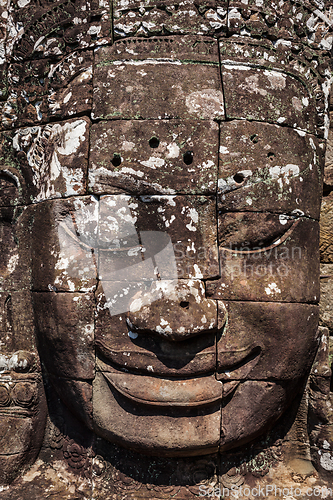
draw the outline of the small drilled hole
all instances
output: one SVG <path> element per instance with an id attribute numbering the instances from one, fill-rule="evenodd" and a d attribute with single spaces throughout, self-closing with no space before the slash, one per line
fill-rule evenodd
<path id="1" fill-rule="evenodd" d="M 243 183 L 244 179 L 245 181 L 245 177 L 242 173 L 238 173 L 236 174 L 235 174 L 233 178 L 235 182 L 235 183 L 239 184 Z"/>
<path id="2" fill-rule="evenodd" d="M 152 148 L 157 148 L 159 146 L 160 142 L 158 138 L 154 136 L 155 137 L 152 137 L 149 141 L 149 146 Z"/>
<path id="3" fill-rule="evenodd" d="M 276 155 L 272 152 L 269 152 L 267 155 L 268 158 L 272 161 L 275 156 Z"/>
<path id="4" fill-rule="evenodd" d="M 180 307 L 187 309 L 189 308 L 189 302 L 185 301 L 181 301 L 180 303 Z"/>
<path id="5" fill-rule="evenodd" d="M 185 153 L 184 152 L 183 159 L 185 164 L 188 165 L 192 164 L 193 160 L 193 152 L 189 151 Z"/>
<path id="6" fill-rule="evenodd" d="M 114 167 L 118 167 L 121 163 L 121 157 L 120 155 L 115 153 L 112 158 L 111 163 L 112 163 Z"/>
<path id="7" fill-rule="evenodd" d="M 259 139 L 257 134 L 254 134 L 250 136 L 250 140 L 255 144 L 258 143 Z"/>

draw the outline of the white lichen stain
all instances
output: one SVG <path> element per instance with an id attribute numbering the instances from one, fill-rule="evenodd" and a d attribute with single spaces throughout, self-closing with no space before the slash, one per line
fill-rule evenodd
<path id="1" fill-rule="evenodd" d="M 270 295 L 276 293 L 281 293 L 281 291 L 276 284 L 277 283 L 272 283 L 267 286 L 269 287 L 265 287 L 265 291 L 267 295 Z"/>
<path id="2" fill-rule="evenodd" d="M 264 74 L 268 79 L 270 83 L 271 88 L 275 90 L 282 90 L 287 87 L 286 86 L 286 77 L 282 74 L 276 71 L 270 71 L 266 70 L 265 69 Z"/>
<path id="3" fill-rule="evenodd" d="M 132 312 L 132 313 L 140 311 L 141 307 L 143 306 L 143 302 L 142 302 L 141 298 L 137 298 L 132 301 L 130 305 L 130 312 Z"/>
<path id="4" fill-rule="evenodd" d="M 19 259 L 19 257 L 18 255 L 14 255 L 12 256 L 11 256 L 8 263 L 7 268 L 9 272 L 10 273 L 14 272 L 15 269 Z"/>
<path id="5" fill-rule="evenodd" d="M 251 75 L 245 79 L 245 83 L 243 83 L 238 87 L 240 88 L 247 91 L 248 92 L 254 94 L 252 93 L 258 94 L 262 96 L 267 96 L 268 93 L 267 90 L 261 87 L 259 81 L 259 76 L 256 74 L 252 75 Z"/>
<path id="6" fill-rule="evenodd" d="M 186 106 L 189 113 L 194 114 L 198 114 L 202 118 L 213 118 L 220 115 L 224 113 L 224 105 L 223 96 L 222 92 L 214 89 L 204 89 L 204 90 L 193 92 L 186 97 Z"/>
<path id="7" fill-rule="evenodd" d="M 139 161 L 140 164 L 149 168 L 154 169 L 162 167 L 165 165 L 165 161 L 164 159 L 152 156 L 146 161 Z"/>
<path id="8" fill-rule="evenodd" d="M 284 123 L 286 120 L 286 118 L 284 117 L 280 117 L 277 119 L 277 123 Z"/>
<path id="9" fill-rule="evenodd" d="M 166 155 L 167 158 L 175 158 L 179 157 L 180 151 L 178 145 L 174 142 L 171 143 L 167 145 L 168 152 Z"/>
<path id="10" fill-rule="evenodd" d="M 303 109 L 303 104 L 301 100 L 295 96 L 292 99 L 292 104 L 296 111 L 297 111 L 301 112 Z"/>
<path id="11" fill-rule="evenodd" d="M 291 178 L 298 175 L 300 171 L 299 166 L 292 164 L 288 164 L 284 167 L 278 166 L 270 167 L 269 172 L 273 180 L 277 180 L 281 188 L 283 188 L 283 181 L 287 184 L 291 183 L 290 182 L 290 178 Z"/>
<path id="12" fill-rule="evenodd" d="M 172 334 L 172 328 L 168 325 L 163 328 L 159 325 L 156 328 L 156 332 L 161 334 L 163 335 Z"/>
<path id="13" fill-rule="evenodd" d="M 279 217 L 279 221 L 281 225 L 283 225 L 287 224 L 287 223 L 289 219 L 289 217 L 283 214 L 280 214 Z"/>
<path id="14" fill-rule="evenodd" d="M 198 278 L 202 279 L 203 277 L 203 275 L 198 265 L 196 264 L 193 265 L 193 266 L 195 273 L 194 278 Z"/>
<path id="15" fill-rule="evenodd" d="M 128 174 L 136 176 L 141 178 L 144 177 L 144 172 L 143 172 L 139 170 L 134 170 L 133 168 L 127 167 L 122 167 L 122 170 L 121 168 L 120 173 L 124 174 Z"/>
<path id="16" fill-rule="evenodd" d="M 124 140 L 122 143 L 122 149 L 125 151 L 130 151 L 134 149 L 135 147 L 135 143 L 133 142 Z"/>
<path id="17" fill-rule="evenodd" d="M 328 471 L 333 471 L 333 459 L 332 455 L 328 452 L 324 452 L 324 453 L 320 450 L 319 449 L 318 453 L 320 456 L 320 463 L 323 468 L 324 469 Z"/>
<path id="18" fill-rule="evenodd" d="M 70 91 L 65 97 L 63 100 L 64 103 L 67 103 L 70 99 L 72 96 L 72 92 Z"/>
<path id="19" fill-rule="evenodd" d="M 203 162 L 201 167 L 204 169 L 210 169 L 214 166 L 214 162 L 212 160 L 208 160 L 205 162 Z"/>

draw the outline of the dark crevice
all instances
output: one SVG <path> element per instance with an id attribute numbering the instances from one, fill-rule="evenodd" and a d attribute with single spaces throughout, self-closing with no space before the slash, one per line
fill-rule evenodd
<path id="1" fill-rule="evenodd" d="M 90 112 L 86 111 L 82 111 L 66 117 L 60 119 L 59 117 L 50 117 L 48 121 L 46 122 L 41 121 L 40 123 L 36 124 L 36 126 L 40 126 L 42 127 L 51 124 L 60 123 L 58 124 L 66 123 L 74 119 L 81 118 L 85 117 L 92 121 L 91 114 L 91 110 Z M 24 127 L 22 126 L 17 129 L 21 129 Z"/>
<path id="2" fill-rule="evenodd" d="M 227 116 L 226 105 L 226 100 L 224 88 L 223 73 L 222 71 L 221 58 L 220 44 L 218 40 L 217 45 L 218 43 L 218 52 L 219 60 L 220 72 L 221 84 L 223 99 L 224 113 L 224 117 L 226 121 Z M 227 27 L 228 25 L 228 13 L 229 15 L 228 6 L 227 8 Z M 229 1 L 228 4 L 229 6 Z"/>
<path id="3" fill-rule="evenodd" d="M 116 153 L 115 154 L 114 152 L 113 157 L 111 160 L 112 165 L 115 167 L 116 167 L 120 166 L 122 161 L 121 156 L 120 154 Z"/>
<path id="4" fill-rule="evenodd" d="M 72 291 L 68 290 L 59 290 L 54 287 L 55 288 L 51 290 L 49 289 L 41 290 L 33 289 L 32 288 L 31 293 L 47 293 L 66 294 L 77 294 L 75 293 L 86 294 L 95 293 L 97 289 L 97 284 L 96 286 L 96 290 L 87 292 L 89 291 L 76 290 Z M 98 282 L 97 278 L 96 280 L 96 284 Z"/>
<path id="5" fill-rule="evenodd" d="M 160 143 L 159 139 L 157 137 L 153 136 L 149 141 L 149 145 L 150 147 L 155 149 L 156 147 L 157 149 Z"/>
<path id="6" fill-rule="evenodd" d="M 329 196 L 330 194 L 333 190 L 333 186 L 329 185 L 324 182 L 323 185 L 323 197 Z"/>
<path id="7" fill-rule="evenodd" d="M 295 220 L 309 220 L 314 222 L 318 222 L 319 220 L 304 214 L 297 214 L 289 212 L 281 212 L 266 210 L 259 211 L 251 210 L 247 210 L 245 207 L 244 209 L 234 210 L 233 209 L 223 210 L 220 209 L 218 214 L 219 216 L 232 213 L 237 213 L 258 214 L 267 214 L 279 216 L 280 215 L 285 215 Z"/>
<path id="8" fill-rule="evenodd" d="M 186 165 L 191 165 L 193 162 L 193 152 L 191 151 L 187 151 L 183 156 L 183 160 Z"/>
<path id="9" fill-rule="evenodd" d="M 319 306 L 319 302 L 311 301 L 306 302 L 302 301 L 278 301 L 260 300 L 256 301 L 244 298 L 240 299 L 229 299 L 221 297 L 214 297 L 211 295 L 207 294 L 207 298 L 225 303 L 233 303 L 233 302 L 237 303 L 242 302 L 246 303 L 250 303 L 267 304 L 265 303 L 274 304 L 279 304 L 281 305 L 286 304 L 293 305 L 291 304 L 297 305 L 301 304 L 306 305 L 310 305 Z M 210 282 L 215 280 L 210 278 L 205 280 L 206 284 Z"/>
<path id="10" fill-rule="evenodd" d="M 295 131 L 299 131 L 302 134 L 306 134 L 306 136 L 311 136 L 317 138 L 318 138 L 323 141 L 325 140 L 322 137 L 299 128 L 295 127 L 293 127 L 285 123 L 277 123 L 276 121 L 272 121 L 268 119 L 264 120 L 253 119 L 236 117 L 230 117 L 226 115 L 226 119 L 224 120 L 215 120 L 213 121 L 218 121 L 219 123 L 230 122 L 238 121 L 242 122 L 257 123 L 263 123 L 283 128 L 288 128 Z M 253 141 L 251 142 L 257 143 L 251 139 L 251 137 L 255 138 L 257 134 L 255 134 L 249 138 Z"/>

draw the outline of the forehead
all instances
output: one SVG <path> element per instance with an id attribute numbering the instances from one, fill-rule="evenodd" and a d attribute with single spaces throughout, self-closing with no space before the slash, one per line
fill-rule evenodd
<path id="1" fill-rule="evenodd" d="M 174 119 L 172 118 L 209 120 L 242 119 L 265 121 L 301 129 L 311 133 L 315 133 L 316 112 L 307 80 L 282 68 L 271 70 L 269 61 L 265 63 L 265 51 L 259 46 L 256 52 L 250 54 L 252 48 L 239 46 L 238 50 L 225 42 L 203 37 L 199 39 L 189 36 L 172 39 L 166 37 L 150 40 L 131 39 L 118 42 L 112 46 L 99 49 L 95 52 L 94 92 L 92 115 L 96 119 Z M 256 65 L 251 59 L 257 56 Z"/>
<path id="2" fill-rule="evenodd" d="M 28 198 L 33 201 L 72 195 L 129 193 L 148 194 L 218 195 L 223 209 L 290 212 L 298 210 L 311 217 L 318 218 L 320 173 L 323 152 L 322 145 L 316 137 L 315 108 L 306 83 L 290 73 L 243 64 L 236 49 L 231 61 L 223 42 L 203 37 L 184 36 L 171 38 L 161 37 L 145 40 L 135 39 L 118 41 L 114 45 L 96 49 L 94 59 L 91 51 L 67 58 L 58 64 L 51 64 L 47 69 L 48 81 L 52 88 L 51 97 L 42 97 L 39 106 L 42 121 L 50 114 L 68 116 L 67 122 L 21 128 L 15 131 L 2 134 L 3 151 L 12 149 L 14 157 L 20 155 L 20 170 L 26 171 L 33 189 Z M 46 71 L 42 62 L 28 62 L 22 71 L 39 74 Z M 88 115 L 91 111 L 91 118 L 69 119 L 75 109 Z M 24 114 L 18 114 L 17 122 L 28 120 Z"/>
<path id="3" fill-rule="evenodd" d="M 213 120 L 107 120 L 93 123 L 86 117 L 57 124 L 22 129 L 2 135 L 2 151 L 14 162 L 19 157 L 20 170 L 29 181 L 29 201 L 37 202 L 49 199 L 88 194 L 186 195 L 216 196 L 222 210 L 271 211 L 282 213 L 296 212 L 317 219 L 319 214 L 321 172 L 323 152 L 320 141 L 313 135 L 299 130 L 268 123 L 240 120 L 224 121 L 218 124 Z"/>
<path id="4" fill-rule="evenodd" d="M 318 217 L 318 202 L 305 196 L 310 184 L 317 186 L 322 154 L 317 136 L 317 114 L 306 77 L 287 72 L 280 63 L 267 61 L 264 47 L 218 40 L 202 36 L 185 36 L 120 39 L 112 45 L 71 54 L 58 62 L 42 59 L 12 65 L 9 69 L 10 87 L 21 86 L 25 89 L 25 99 L 18 100 L 10 112 L 4 113 L 17 132 L 5 132 L 1 139 L 5 149 L 12 148 L 14 157 L 21 154 L 19 164 L 34 189 L 27 198 L 34 201 L 73 195 L 126 193 L 149 194 L 217 194 L 228 197 L 233 208 L 241 208 L 233 198 L 245 192 L 252 197 L 252 206 L 260 210 L 270 207 L 275 193 L 274 210 L 298 209 L 311 216 Z M 246 179 L 246 185 L 234 182 L 234 176 L 239 173 Z M 45 125 L 49 120 L 61 119 L 60 123 Z M 71 119 L 77 112 L 86 118 Z M 41 125 L 34 127 L 23 127 L 30 122 Z M 260 196 L 268 202 L 260 205 Z M 254 182 L 253 192 L 247 192 Z M 5 106 L 11 105 L 11 96 Z"/>

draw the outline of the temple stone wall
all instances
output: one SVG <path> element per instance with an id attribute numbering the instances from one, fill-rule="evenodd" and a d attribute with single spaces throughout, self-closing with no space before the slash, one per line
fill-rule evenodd
<path id="1" fill-rule="evenodd" d="M 0 0 L 0 213 L 1 217 L 0 356 L 0 500 L 190 500 L 201 498 L 252 500 L 333 498 L 333 391 L 332 376 L 333 342 L 333 99 L 331 103 L 332 124 L 328 139 L 320 226 L 321 284 L 320 319 L 318 336 L 318 221 L 325 137 L 333 8 L 330 2 L 299 0 L 274 3 L 267 0 L 208 0 L 204 4 L 190 0 L 65 0 Z M 277 274 L 277 256 L 268 251 L 280 246 L 287 250 L 301 247 L 302 255 L 286 257 L 287 277 Z M 256 278 L 249 270 L 258 253 L 269 255 L 272 273 Z M 135 241 L 117 262 L 112 230 L 122 243 L 131 236 Z M 190 248 L 182 262 L 168 260 L 175 247 L 169 242 Z M 140 255 L 146 235 L 154 264 L 150 269 Z M 232 279 L 238 261 L 249 265 L 241 279 Z M 120 297 L 130 294 L 125 310 Z M 127 269 L 136 264 L 134 279 Z M 151 284 L 142 279 L 152 272 Z M 199 256 L 201 246 L 210 249 Z M 197 262 L 187 255 L 197 253 Z"/>

